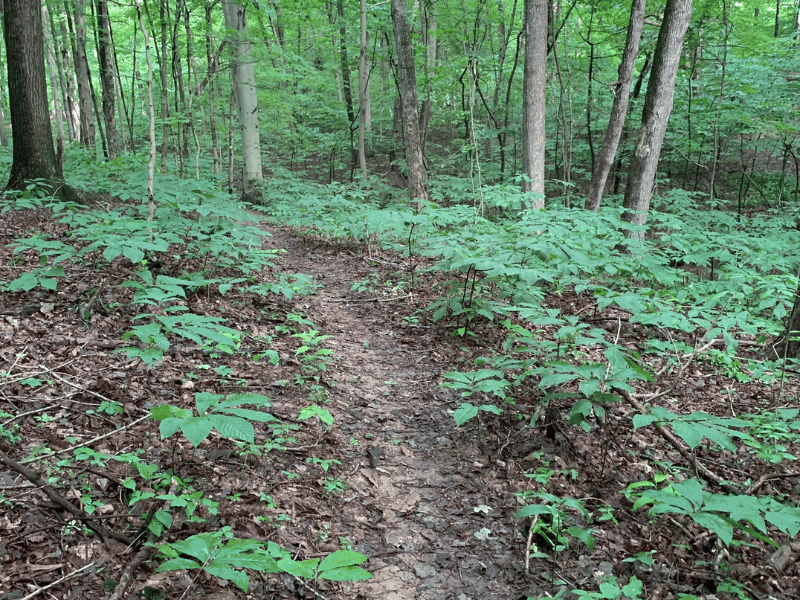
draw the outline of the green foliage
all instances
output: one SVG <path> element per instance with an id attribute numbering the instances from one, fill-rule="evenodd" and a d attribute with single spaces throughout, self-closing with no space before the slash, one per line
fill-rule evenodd
<path id="1" fill-rule="evenodd" d="M 368 579 L 373 575 L 358 566 L 369 558 L 352 550 L 339 550 L 324 557 L 300 561 L 293 560 L 290 553 L 271 541 L 266 543 L 252 539 L 235 538 L 228 527 L 219 531 L 197 534 L 176 542 L 158 545 L 159 555 L 167 559 L 155 571 L 160 572 L 187 569 L 192 570 L 201 569 L 210 574 L 231 581 L 246 593 L 249 588 L 249 577 L 244 569 L 267 573 L 287 573 L 307 580 L 354 581 Z"/>
<path id="2" fill-rule="evenodd" d="M 534 499 L 540 502 L 526 505 L 515 514 L 515 518 L 535 518 L 531 523 L 532 532 L 541 538 L 543 546 L 536 545 L 531 556 L 548 557 L 548 552 L 554 555 L 569 548 L 570 538 L 576 538 L 585 545 L 590 552 L 594 547 L 594 540 L 592 536 L 592 530 L 576 525 L 568 525 L 568 511 L 573 511 L 585 518 L 589 517 L 588 512 L 580 500 L 568 497 L 560 498 L 546 492 L 525 492 L 522 497 L 527 501 Z"/>
<path id="3" fill-rule="evenodd" d="M 787 460 L 798 460 L 778 442 L 783 441 L 797 440 L 794 431 L 800 431 L 799 409 L 781 409 L 758 415 L 746 414 L 736 418 L 722 418 L 702 412 L 694 412 L 688 415 L 679 415 L 660 407 L 652 407 L 649 414 L 635 416 L 633 422 L 635 429 L 653 424 L 670 425 L 675 433 L 693 450 L 704 440 L 708 441 L 713 447 L 736 453 L 734 439 L 738 439 L 765 461 L 775 463 Z"/>
<path id="4" fill-rule="evenodd" d="M 667 513 L 687 515 L 699 525 L 709 530 L 718 536 L 723 543 L 731 545 L 735 529 L 767 543 L 780 547 L 767 534 L 767 524 L 771 525 L 790 537 L 796 536 L 800 530 L 800 509 L 780 503 L 773 498 L 742 495 L 716 494 L 706 491 L 700 481 L 693 479 L 688 479 L 681 482 L 674 482 L 661 489 L 645 489 L 655 484 L 636 486 L 636 491 L 629 487 L 630 496 L 638 498 L 634 504 L 634 510 L 652 503 L 649 514 L 656 515 Z"/>
<path id="5" fill-rule="evenodd" d="M 643 591 L 643 583 L 636 576 L 632 576 L 628 582 L 621 587 L 616 577 L 606 577 L 600 584 L 598 592 L 591 592 L 580 590 L 571 590 L 580 598 L 595 600 L 612 600 L 621 599 L 639 600 Z"/>
<path id="6" fill-rule="evenodd" d="M 202 392 L 195 395 L 196 415 L 191 410 L 179 408 L 168 404 L 160 405 L 151 409 L 151 417 L 160 422 L 159 429 L 162 439 L 167 439 L 179 431 L 197 448 L 215 429 L 221 436 L 252 443 L 254 443 L 254 428 L 250 421 L 265 422 L 276 421 L 275 417 L 268 413 L 241 407 L 246 404 L 258 407 L 271 407 L 270 400 L 265 396 L 250 393 L 225 395 Z"/>

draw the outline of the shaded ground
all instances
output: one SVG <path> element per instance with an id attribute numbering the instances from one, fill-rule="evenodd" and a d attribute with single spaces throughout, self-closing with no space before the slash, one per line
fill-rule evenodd
<path id="1" fill-rule="evenodd" d="M 127 478 L 136 475 L 130 466 L 113 461 L 66 461 L 76 443 L 113 455 L 144 449 L 141 458 L 173 473 L 220 505 L 216 516 L 200 505 L 197 511 L 208 523 L 178 517 L 169 540 L 228 525 L 237 536 L 276 541 L 299 558 L 321 557 L 346 545 L 369 556 L 370 582 L 319 584 L 320 598 L 503 600 L 555 593 L 551 579 L 565 579 L 569 588 L 596 589 L 601 575 L 642 578 L 647 599 L 674 598 L 681 592 L 710 598 L 727 576 L 751 588 L 753 598 L 798 598 L 800 568 L 795 561 L 777 575 L 767 561 L 772 551 L 761 543 L 729 551 L 687 519 L 662 517 L 654 527 L 642 510 L 635 513 L 620 491 L 631 481 L 652 479 L 650 463 L 680 463 L 682 459 L 649 429 L 631 430 L 629 406 L 616 405 L 604 427 L 586 434 L 564 422 L 569 404 L 560 407 L 548 429 L 543 417 L 530 425 L 540 401 L 534 389 L 525 390 L 502 418 L 476 419 L 456 430 L 451 412 L 462 402 L 456 393 L 438 388 L 443 373 L 469 367 L 499 341 L 487 322 L 467 341 L 452 337 L 447 323 L 434 324 L 416 310 L 429 304 L 436 276 L 419 276 L 411 295 L 399 282 L 409 275 L 403 257 L 368 255 L 364 248 L 331 245 L 277 228 L 264 244 L 288 251 L 276 262 L 281 272 L 309 274 L 320 287 L 315 295 L 283 299 L 235 298 L 207 288 L 186 300 L 193 313 L 226 316 L 228 326 L 250 332 L 240 354 L 228 356 L 177 341 L 155 371 L 114 351 L 126 345 L 120 338 L 138 311 L 130 306 L 130 291 L 117 286 L 132 275 L 132 265 L 121 258 L 108 268 L 72 264 L 57 290 L 0 295 L 0 425 L 12 435 L 0 437 L 0 450 L 19 463 L 47 448 L 63 451 L 58 457 L 29 463 L 66 499 L 129 537 L 139 529 L 142 517 L 130 514 Z M 20 598 L 85 567 L 84 571 L 42 593 L 57 598 L 105 598 L 134 554 L 124 541 L 85 535 L 74 518 L 13 469 L 0 465 L 0 599 Z M 273 413 L 298 430 L 257 426 L 261 450 L 236 448 L 229 440 L 213 436 L 197 449 L 178 436 L 161 441 L 155 422 L 144 418 L 151 407 L 164 403 L 193 408 L 195 392 L 232 393 L 245 390 L 273 398 Z M 252 576 L 249 595 L 220 579 L 195 572 L 153 573 L 156 562 L 149 560 L 136 570 L 126 598 L 140 597 L 147 586 L 155 598 L 314 598 L 313 592 L 288 575 Z M 516 495 L 528 489 L 584 500 L 591 522 L 570 512 L 568 524 L 594 528 L 597 544 L 591 552 L 575 540 L 552 560 L 526 554 L 528 527 L 513 515 L 525 503 Z M 744 385 L 693 365 L 673 393 L 672 411 L 704 410 L 718 414 L 756 412 L 774 404 L 775 390 Z M 724 477 L 746 482 L 767 475 L 762 491 L 797 496 L 798 482 L 786 468 L 731 456 L 718 463 L 714 454 L 707 463 Z M 309 371 L 295 351 L 300 345 L 298 319 L 309 319 L 335 358 L 323 371 Z M 66 241 L 62 228 L 41 214 L 7 213 L 0 222 L 4 246 L 24 228 L 42 229 Z M 14 255 L 5 246 L 0 252 L 0 282 L 21 275 L 33 257 Z M 334 425 L 297 421 L 298 411 L 314 401 L 332 413 Z M 565 297 L 551 300 L 569 314 L 579 314 L 588 304 L 587 298 Z M 620 562 L 636 552 L 657 551 L 654 565 Z M 632 349 L 639 345 L 643 331 L 623 326 L 621 334 Z M 280 365 L 253 359 L 271 346 L 279 351 Z M 173 274 L 188 265 L 164 258 L 163 272 Z M 122 402 L 122 414 L 103 413 L 103 401 Z M 157 487 L 139 480 L 140 491 Z M 603 518 L 612 511 L 619 524 Z M 790 384 L 782 392 L 797 396 Z"/>

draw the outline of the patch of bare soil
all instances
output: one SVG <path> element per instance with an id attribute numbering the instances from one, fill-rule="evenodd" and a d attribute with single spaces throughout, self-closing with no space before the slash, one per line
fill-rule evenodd
<path id="1" fill-rule="evenodd" d="M 227 326 L 249 332 L 239 354 L 228 356 L 176 340 L 156 370 L 117 352 L 135 314 L 129 290 L 118 285 L 132 276 L 132 265 L 119 258 L 110 266 L 71 264 L 57 290 L 0 295 L 0 425 L 7 434 L 0 438 L 0 600 L 17 600 L 34 593 L 53 598 L 109 598 L 128 567 L 132 582 L 123 598 L 265 598 L 505 600 L 556 593 L 552 580 L 564 579 L 569 587 L 596 590 L 600 576 L 638 577 L 646 583 L 642 598 L 668 599 L 687 592 L 710 598 L 727 577 L 748 586 L 755 598 L 794 599 L 800 586 L 800 566 L 792 561 L 778 574 L 768 561 L 772 549 L 761 543 L 729 550 L 687 519 L 662 516 L 655 525 L 643 511 L 635 511 L 621 492 L 630 481 L 653 480 L 651 464 L 681 463 L 683 459 L 649 429 L 632 430 L 629 407 L 614 405 L 605 424 L 588 434 L 565 423 L 569 402 L 531 424 L 541 399 L 533 389 L 520 390 L 512 411 L 456 429 L 452 412 L 462 401 L 456 393 L 438 388 L 444 372 L 467 367 L 499 343 L 499 333 L 486 322 L 464 341 L 418 312 L 433 296 L 434 274 L 417 276 L 412 295 L 395 284 L 408 272 L 404 257 L 366 255 L 365 249 L 342 247 L 274 227 L 264 245 L 287 250 L 276 263 L 280 272 L 309 274 L 320 287 L 314 295 L 293 298 L 236 298 L 209 287 L 186 299 L 194 314 L 225 316 Z M 73 458 L 80 445 L 110 455 L 134 454 L 219 504 L 218 510 L 201 503 L 191 515 L 178 510 L 168 540 L 229 526 L 236 536 L 275 541 L 299 559 L 321 557 L 346 545 L 370 557 L 365 566 L 375 577 L 365 582 L 321 582 L 315 589 L 289 576 L 252 574 L 248 594 L 224 580 L 196 571 L 158 573 L 152 556 L 130 571 L 144 539 L 143 518 L 168 502 L 163 483 L 139 479 L 131 462 Z M 161 441 L 156 423 L 146 418 L 151 407 L 166 403 L 191 409 L 198 391 L 226 394 L 244 391 L 269 395 L 273 414 L 297 430 L 257 424 L 256 448 L 243 448 L 215 435 L 195 449 L 180 435 Z M 597 543 L 591 552 L 575 540 L 552 558 L 534 558 L 525 548 L 534 542 L 547 554 L 547 539 L 528 539 L 529 525 L 515 518 L 524 489 L 581 499 L 590 512 L 588 519 L 568 511 L 566 526 L 592 527 Z M 757 411 L 771 405 L 773 394 L 702 370 L 696 362 L 673 391 L 681 413 L 702 410 L 723 415 Z M 791 474 L 747 456 L 717 460 L 715 453 L 705 464 L 730 481 L 760 481 L 761 491 L 798 498 L 800 489 Z M 25 229 L 39 229 L 67 242 L 63 229 L 42 214 L 10 213 L 0 218 L 0 280 L 10 281 L 31 266 L 32 256 L 12 254 L 5 245 Z M 310 380 L 295 352 L 302 342 L 291 334 L 292 314 L 314 322 L 335 360 Z M 297 419 L 299 410 L 315 401 L 333 414 L 333 426 Z M 129 477 L 153 497 L 131 515 Z M 569 314 L 581 313 L 588 299 L 569 295 L 551 300 Z M 641 347 L 643 331 L 626 326 L 618 333 L 632 349 Z M 192 266 L 164 256 L 162 272 L 173 275 Z M 654 564 L 622 563 L 624 557 L 655 551 Z M 280 353 L 280 365 L 253 359 L 271 346 Z M 121 414 L 101 410 L 108 401 L 122 403 Z"/>

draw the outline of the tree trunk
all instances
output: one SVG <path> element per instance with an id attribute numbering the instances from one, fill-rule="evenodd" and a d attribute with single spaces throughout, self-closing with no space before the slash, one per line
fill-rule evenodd
<path id="1" fill-rule="evenodd" d="M 367 123 L 368 87 L 369 85 L 367 67 L 367 21 L 366 0 L 360 0 L 360 44 L 359 75 L 359 113 L 358 136 L 358 161 L 362 179 L 367 177 L 366 148 L 365 136 Z"/>
<path id="2" fill-rule="evenodd" d="M 64 183 L 61 165 L 54 151 L 46 83 L 43 43 L 42 9 L 40 0 L 16 0 L 5 3 L 3 18 L 3 30 L 5 41 L 13 146 L 13 160 L 7 189 L 24 190 L 31 179 L 44 179 L 51 186 L 53 195 L 65 200 L 80 201 L 74 191 Z"/>
<path id="3" fill-rule="evenodd" d="M 249 39 L 245 8 L 233 0 L 224 0 L 222 4 L 227 28 L 235 31 L 234 47 L 236 59 L 233 68 L 242 141 L 242 150 L 244 167 L 243 174 L 243 195 L 246 200 L 255 202 L 257 192 L 255 184 L 263 179 L 258 119 L 258 103 L 251 43 Z"/>
<path id="4" fill-rule="evenodd" d="M 65 110 L 67 114 L 69 137 L 70 141 L 80 140 L 80 109 L 77 92 L 77 85 L 74 67 L 74 61 L 70 54 L 71 48 L 67 31 L 67 27 L 62 19 L 60 21 L 60 46 L 59 50 L 61 70 L 64 74 L 64 84 L 65 89 L 64 96 Z"/>
<path id="5" fill-rule="evenodd" d="M 99 71 L 102 94 L 102 104 L 106 133 L 108 160 L 114 160 L 118 150 L 117 133 L 116 129 L 115 98 L 116 94 L 114 78 L 114 64 L 112 52 L 111 31 L 107 0 L 97 0 L 96 6 L 97 16 L 97 22 L 99 41 L 98 45 L 99 49 Z"/>
<path id="6" fill-rule="evenodd" d="M 347 53 L 347 39 L 346 22 L 343 5 L 343 0 L 337 0 L 337 15 L 339 34 L 339 55 L 345 105 L 348 121 L 352 125 L 355 120 L 355 116 L 352 93 L 350 69 Z"/>
<path id="7" fill-rule="evenodd" d="M 149 124 L 148 130 L 149 136 L 148 188 L 148 193 L 149 219 L 152 220 L 155 210 L 154 187 L 154 177 L 156 154 L 155 119 L 155 112 L 153 96 L 153 63 L 150 52 L 150 37 L 144 23 L 139 5 L 136 7 L 139 26 L 143 34 L 144 40 L 146 62 L 148 71 L 147 84 L 147 93 Z"/>
<path id="8" fill-rule="evenodd" d="M 63 154 L 64 142 L 64 121 L 61 100 L 61 96 L 57 80 L 57 74 L 55 54 L 55 44 L 54 44 L 52 28 L 48 28 L 44 18 L 44 14 L 48 12 L 46 6 L 42 5 L 43 15 L 43 31 L 45 39 L 46 57 L 49 74 L 53 105 L 57 127 L 57 146 Z M 51 15 L 50 20 L 53 20 Z"/>
<path id="9" fill-rule="evenodd" d="M 168 8 L 167 4 L 168 0 L 160 0 L 161 44 L 160 61 L 161 99 L 162 137 L 160 167 L 161 173 L 166 173 L 166 162 L 169 146 L 169 127 L 168 123 L 169 113 L 167 76 L 167 30 Z"/>
<path id="10" fill-rule="evenodd" d="M 411 200 L 427 200 L 426 173 L 421 142 L 417 104 L 416 78 L 413 48 L 411 44 L 406 0 L 391 0 L 391 11 L 397 58 L 397 82 L 400 93 L 405 151 L 408 172 L 409 194 Z"/>
<path id="11" fill-rule="evenodd" d="M 4 100 L 0 99 L 0 146 L 5 148 L 9 146 L 8 134 L 7 133 L 5 111 L 3 104 L 4 104 Z M 2 85 L 0 85 L 0 98 L 5 98 L 5 91 Z"/>
<path id="12" fill-rule="evenodd" d="M 78 100 L 80 112 L 80 143 L 85 146 L 95 151 L 95 131 L 94 114 L 92 107 L 90 76 L 86 48 L 86 7 L 85 0 L 73 0 L 74 36 L 73 55 L 78 91 Z"/>
<path id="13" fill-rule="evenodd" d="M 522 165 L 522 192 L 528 194 L 528 204 L 531 209 L 544 208 L 545 151 L 546 131 L 546 68 L 547 54 L 548 8 L 547 0 L 525 0 L 524 9 L 525 46 L 524 55 L 523 96 Z"/>
<path id="14" fill-rule="evenodd" d="M 644 103 L 642 122 L 633 156 L 631 160 L 624 200 L 625 220 L 635 225 L 645 225 L 663 140 L 673 103 L 675 81 L 680 61 L 681 50 L 692 12 L 692 0 L 667 0 L 663 21 L 655 49 L 652 68 Z M 630 236 L 643 238 L 644 231 L 632 232 Z"/>
<path id="15" fill-rule="evenodd" d="M 598 211 L 608 176 L 612 168 L 623 129 L 627 112 L 631 83 L 642 32 L 645 12 L 646 0 L 633 0 L 632 4 L 626 44 L 618 73 L 618 81 L 614 90 L 614 98 L 612 110 L 600 153 L 594 168 L 586 200 L 585 208 L 589 210 Z"/>
<path id="16" fill-rule="evenodd" d="M 220 156 L 221 158 L 217 133 L 215 99 L 216 77 L 216 69 L 217 57 L 212 51 L 212 18 L 211 14 L 212 6 L 206 4 L 205 8 L 206 28 L 206 53 L 209 72 L 208 77 L 209 103 L 209 126 L 212 145 L 211 146 L 211 151 L 213 159 L 213 168 L 214 174 L 219 174 L 221 169 Z"/>

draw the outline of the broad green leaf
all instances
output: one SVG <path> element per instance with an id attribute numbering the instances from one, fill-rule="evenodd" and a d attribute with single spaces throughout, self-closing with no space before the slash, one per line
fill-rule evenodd
<path id="1" fill-rule="evenodd" d="M 319 575 L 319 579 L 334 581 L 357 581 L 371 579 L 373 575 L 361 567 L 355 566 L 347 566 L 323 571 Z"/>
<path id="2" fill-rule="evenodd" d="M 729 546 L 732 540 L 733 534 L 733 528 L 728 522 L 717 514 L 703 511 L 691 514 L 692 519 L 697 523 L 716 534 L 725 545 Z"/>
<path id="3" fill-rule="evenodd" d="M 208 416 L 199 416 L 182 421 L 180 428 L 185 437 L 196 447 L 198 446 L 207 438 L 214 428 L 214 425 Z"/>
<path id="4" fill-rule="evenodd" d="M 323 558 L 317 569 L 321 572 L 336 568 L 344 567 L 361 564 L 370 558 L 355 551 L 345 550 L 338 550 Z"/>
<path id="5" fill-rule="evenodd" d="M 222 436 L 247 442 L 254 443 L 254 426 L 248 421 L 240 417 L 220 414 L 216 413 L 212 413 L 206 417 Z"/>
<path id="6" fill-rule="evenodd" d="M 479 411 L 478 408 L 468 403 L 462 403 L 460 407 L 454 411 L 454 418 L 457 426 L 459 427 L 477 415 Z"/>
<path id="7" fill-rule="evenodd" d="M 202 415 L 206 413 L 209 408 L 217 404 L 224 396 L 220 394 L 214 394 L 206 392 L 202 392 L 195 395 L 195 400 L 198 414 Z"/>

